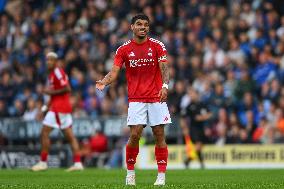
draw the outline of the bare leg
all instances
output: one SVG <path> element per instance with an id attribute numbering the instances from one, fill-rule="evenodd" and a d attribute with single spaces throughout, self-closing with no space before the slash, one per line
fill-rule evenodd
<path id="1" fill-rule="evenodd" d="M 168 152 L 167 145 L 165 140 L 164 125 L 157 125 L 159 126 L 152 127 L 153 134 L 155 138 L 156 143 L 155 150 L 155 154 L 158 168 L 158 172 L 161 173 L 165 173 L 166 171 L 167 164 Z"/>
<path id="2" fill-rule="evenodd" d="M 50 146 L 50 144 L 49 133 L 54 129 L 48 126 L 45 125 L 42 127 L 40 140 L 41 142 L 41 149 L 40 158 L 40 162 L 39 162 L 33 166 L 31 168 L 32 171 L 42 171 L 47 169 L 48 167 L 47 161 L 48 157 L 48 154 Z"/>
<path id="3" fill-rule="evenodd" d="M 126 146 L 126 162 L 128 173 L 129 174 L 133 175 L 134 173 L 134 164 L 135 166 L 137 156 L 139 152 L 139 141 L 142 134 L 143 128 L 143 126 L 141 125 L 136 125 L 134 126 L 130 126 L 130 136 L 128 142 Z"/>
<path id="4" fill-rule="evenodd" d="M 164 126 L 165 125 L 161 125 L 153 127 L 152 126 L 152 131 L 155 138 L 156 143 L 156 147 L 161 148 L 163 148 L 167 146 L 165 139 Z"/>
<path id="5" fill-rule="evenodd" d="M 143 126 L 141 125 L 137 125 L 133 126 L 130 126 L 130 137 L 128 141 L 128 144 L 126 144 L 130 147 L 134 148 L 139 146 L 139 141 L 141 137 L 143 129 Z"/>
<path id="6" fill-rule="evenodd" d="M 64 128 L 63 132 L 66 138 L 71 146 L 71 147 L 73 154 L 79 154 L 80 152 L 79 145 L 77 140 L 73 133 L 72 128 L 70 127 L 65 129 Z"/>
<path id="7" fill-rule="evenodd" d="M 49 127 L 45 125 L 44 125 L 41 131 L 41 152 L 46 153 L 48 154 L 50 146 L 50 141 L 49 136 L 50 132 L 54 129 L 50 127 Z"/>
<path id="8" fill-rule="evenodd" d="M 165 185 L 165 173 L 167 168 L 168 150 L 167 145 L 165 140 L 164 125 L 157 125 L 159 126 L 152 127 L 152 131 L 155 138 L 156 143 L 155 150 L 155 155 L 158 168 L 158 174 L 156 182 L 155 181 L 154 185 Z"/>

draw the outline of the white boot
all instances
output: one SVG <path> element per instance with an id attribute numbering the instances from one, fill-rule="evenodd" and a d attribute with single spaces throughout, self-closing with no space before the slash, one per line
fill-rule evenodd
<path id="1" fill-rule="evenodd" d="M 133 170 L 127 170 L 126 183 L 126 185 L 134 185 L 135 186 L 136 185 L 135 176 L 135 171 Z"/>
<path id="2" fill-rule="evenodd" d="M 47 162 L 39 161 L 38 163 L 31 167 L 31 170 L 34 171 L 43 171 L 48 169 Z"/>
<path id="3" fill-rule="evenodd" d="M 165 185 L 165 173 L 158 173 L 157 179 L 156 180 L 154 184 L 155 185 L 160 186 Z"/>
<path id="4" fill-rule="evenodd" d="M 127 175 L 126 178 L 126 185 L 134 185 L 135 186 L 136 185 L 135 178 L 135 174 L 131 174 L 133 175 Z"/>
<path id="5" fill-rule="evenodd" d="M 80 171 L 84 170 L 84 168 L 81 162 L 77 162 L 65 171 L 69 172 L 76 171 Z"/>

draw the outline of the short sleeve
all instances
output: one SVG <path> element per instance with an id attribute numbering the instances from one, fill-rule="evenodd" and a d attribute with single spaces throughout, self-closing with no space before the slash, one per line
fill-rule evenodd
<path id="1" fill-rule="evenodd" d="M 60 81 L 60 85 L 63 87 L 67 86 L 68 84 L 68 77 L 65 73 L 63 77 Z"/>
<path id="2" fill-rule="evenodd" d="M 163 43 L 159 41 L 156 46 L 157 50 L 157 54 L 158 62 L 166 62 L 167 60 L 167 51 L 164 44 Z"/>
<path id="3" fill-rule="evenodd" d="M 64 87 L 68 85 L 68 77 L 63 70 L 61 70 L 58 68 L 56 68 L 55 72 L 55 76 L 58 81 L 59 81 L 59 85 L 62 87 Z"/>
<path id="4" fill-rule="evenodd" d="M 121 47 L 119 47 L 116 52 L 114 59 L 114 65 L 121 67 L 122 67 L 124 62 L 123 55 L 123 51 Z"/>

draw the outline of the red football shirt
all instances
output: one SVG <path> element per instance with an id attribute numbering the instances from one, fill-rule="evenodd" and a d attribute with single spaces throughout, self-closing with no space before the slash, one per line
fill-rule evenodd
<path id="1" fill-rule="evenodd" d="M 51 95 L 50 108 L 50 110 L 54 112 L 65 113 L 71 113 L 72 111 L 72 109 L 70 101 L 70 95 L 69 93 L 65 93 L 63 94 L 55 95 Z M 56 90 L 61 89 L 69 85 L 68 77 L 65 73 L 63 69 L 57 67 L 49 74 L 48 79 L 48 84 L 51 89 L 55 89 Z"/>
<path id="2" fill-rule="evenodd" d="M 141 44 L 137 44 L 134 40 L 130 40 L 125 43 L 118 48 L 114 60 L 114 64 L 120 67 L 125 63 L 126 71 L 126 76 L 128 88 L 128 98 L 129 102 L 159 102 L 160 100 L 158 94 L 162 87 L 162 77 L 161 72 L 159 66 L 159 61 L 167 61 L 167 52 L 165 47 L 163 43 L 155 39 L 151 38 L 147 38 L 147 41 Z"/>

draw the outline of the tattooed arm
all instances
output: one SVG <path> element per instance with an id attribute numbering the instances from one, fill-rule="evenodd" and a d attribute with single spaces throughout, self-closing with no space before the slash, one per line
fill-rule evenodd
<path id="1" fill-rule="evenodd" d="M 164 86 L 164 84 L 168 85 L 169 83 L 169 74 L 168 65 L 166 61 L 161 61 L 160 60 L 159 65 L 161 72 L 163 83 L 162 89 L 160 90 L 159 94 L 160 100 L 161 102 L 165 102 L 167 99 L 168 88 Z"/>
<path id="2" fill-rule="evenodd" d="M 161 61 L 163 62 L 159 62 L 159 66 L 161 71 L 162 76 L 163 84 L 169 84 L 169 76 L 168 63 L 165 61 Z"/>
<path id="3" fill-rule="evenodd" d="M 103 90 L 105 87 L 106 86 L 110 84 L 117 79 L 118 75 L 119 75 L 120 67 L 115 65 L 114 64 L 111 70 L 102 80 L 96 81 L 96 88 L 100 90 Z"/>

